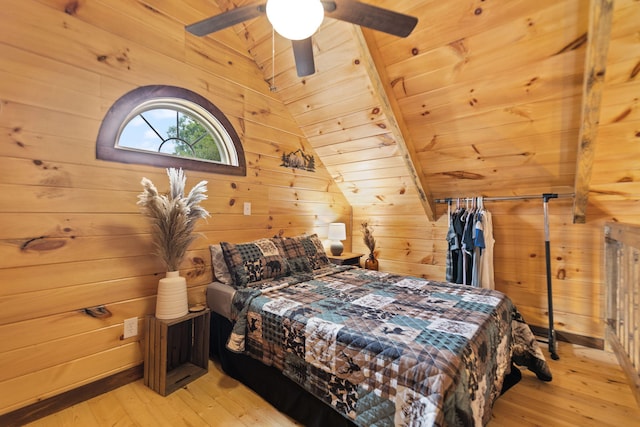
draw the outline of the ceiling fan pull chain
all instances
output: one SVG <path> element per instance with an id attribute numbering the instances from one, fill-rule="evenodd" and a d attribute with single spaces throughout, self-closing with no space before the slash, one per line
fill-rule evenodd
<path id="1" fill-rule="evenodd" d="M 275 85 L 275 31 L 272 25 L 272 78 L 270 88 L 269 88 L 271 92 L 275 92 L 277 89 Z"/>

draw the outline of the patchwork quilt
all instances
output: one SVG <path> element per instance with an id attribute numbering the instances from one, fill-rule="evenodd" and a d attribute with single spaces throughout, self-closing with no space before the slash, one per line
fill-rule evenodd
<path id="1" fill-rule="evenodd" d="M 484 426 L 490 421 L 492 404 L 500 394 L 505 377 L 515 364 L 529 368 L 543 381 L 551 381 L 549 368 L 534 336 L 508 297 L 496 291 L 342 266 L 328 269 L 323 274 L 288 276 L 236 291 L 233 302 L 235 325 L 227 346 L 232 351 L 243 352 L 281 370 L 284 374 L 359 426 Z"/>

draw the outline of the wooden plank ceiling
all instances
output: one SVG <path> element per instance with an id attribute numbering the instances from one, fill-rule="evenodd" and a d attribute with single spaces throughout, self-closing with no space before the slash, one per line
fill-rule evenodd
<path id="1" fill-rule="evenodd" d="M 436 1 L 432 0 L 369 0 L 365 2 L 416 16 L 420 20 L 412 35 L 404 39 L 327 18 L 313 39 L 317 73 L 304 78 L 297 77 L 290 42 L 273 33 L 266 16 L 248 21 L 223 32 L 234 31 L 244 40 L 268 84 L 274 88 L 352 206 L 393 205 L 422 206 L 428 218 L 433 219 L 433 198 L 538 194 L 546 192 L 574 193 L 583 93 L 582 87 L 589 20 L 588 2 L 577 0 L 513 0 L 506 2 L 475 0 Z M 255 0 L 216 0 L 221 11 L 251 3 Z"/>

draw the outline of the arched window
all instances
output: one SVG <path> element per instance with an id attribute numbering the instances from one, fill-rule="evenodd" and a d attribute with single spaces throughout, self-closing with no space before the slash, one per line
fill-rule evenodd
<path id="1" fill-rule="evenodd" d="M 203 97 L 186 89 L 169 86 L 146 86 L 131 91 L 115 102 L 107 114 L 101 126 L 97 142 L 96 155 L 98 159 L 129 163 L 136 163 L 164 167 L 180 167 L 187 169 L 235 175 L 247 175 L 243 148 L 235 130 L 224 114 L 210 102 Z"/>

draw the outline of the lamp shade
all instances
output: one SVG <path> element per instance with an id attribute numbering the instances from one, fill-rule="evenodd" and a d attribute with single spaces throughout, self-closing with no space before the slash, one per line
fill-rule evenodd
<path id="1" fill-rule="evenodd" d="M 324 8 L 320 0 L 267 0 L 266 7 L 266 11 L 267 17 L 275 30 L 282 36 L 291 40 L 303 40 L 313 35 L 322 23 L 324 16 Z"/>
<path id="2" fill-rule="evenodd" d="M 331 241 L 330 248 L 332 255 L 337 256 L 341 255 L 343 251 L 343 245 L 341 241 L 342 240 L 346 239 L 346 228 L 344 223 L 329 223 L 328 238 Z"/>
<path id="3" fill-rule="evenodd" d="M 338 240 L 338 241 L 346 239 L 346 228 L 344 223 L 329 223 L 328 240 Z"/>

